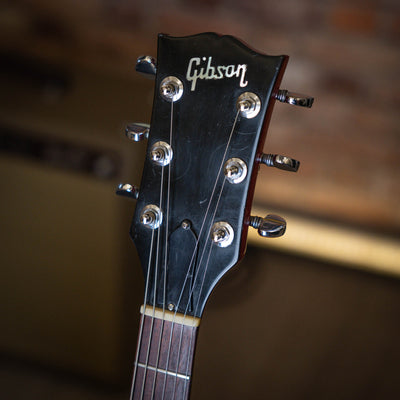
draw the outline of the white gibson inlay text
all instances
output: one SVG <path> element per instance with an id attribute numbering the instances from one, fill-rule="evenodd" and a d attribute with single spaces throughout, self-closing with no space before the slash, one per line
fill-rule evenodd
<path id="1" fill-rule="evenodd" d="M 215 66 L 211 65 L 212 61 L 212 57 L 208 57 L 208 61 L 206 57 L 194 57 L 189 60 L 186 76 L 186 79 L 191 82 L 191 91 L 195 90 L 198 79 L 202 80 L 219 79 L 236 77 L 239 78 L 240 76 L 240 87 L 245 87 L 248 83 L 247 79 L 245 82 L 245 76 L 247 69 L 247 65 L 245 64 L 230 65 L 222 66 L 223 65 Z M 203 62 L 203 66 L 199 67 Z"/>

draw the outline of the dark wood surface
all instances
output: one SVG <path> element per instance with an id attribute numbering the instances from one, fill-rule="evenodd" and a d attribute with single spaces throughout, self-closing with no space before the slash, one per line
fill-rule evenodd
<path id="1" fill-rule="evenodd" d="M 138 364 L 135 379 L 133 400 L 159 398 L 183 400 L 188 398 L 190 389 L 193 360 L 197 334 L 197 327 L 185 325 L 175 322 L 171 322 L 145 315 L 142 319 L 143 327 L 141 338 L 138 343 Z M 156 373 L 155 368 L 159 370 Z"/>

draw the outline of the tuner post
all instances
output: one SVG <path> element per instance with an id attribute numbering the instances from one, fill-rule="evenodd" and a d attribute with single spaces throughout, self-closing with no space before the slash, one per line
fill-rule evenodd
<path id="1" fill-rule="evenodd" d="M 260 111 L 261 107 L 261 101 L 259 97 L 255 93 L 251 92 L 243 92 L 238 98 L 236 103 L 236 107 L 242 117 L 249 119 L 256 117 Z"/>
<path id="2" fill-rule="evenodd" d="M 182 96 L 184 90 L 182 81 L 178 78 L 174 76 L 168 76 L 162 80 L 160 87 L 160 94 L 163 99 L 169 102 L 175 102 L 179 100 Z"/>
<path id="3" fill-rule="evenodd" d="M 225 176 L 228 181 L 229 182 L 233 184 L 237 184 L 241 182 L 246 178 L 247 174 L 247 166 L 244 161 L 238 158 L 232 158 L 228 160 L 227 160 L 224 166 L 224 172 Z"/>
<path id="4" fill-rule="evenodd" d="M 233 242 L 234 236 L 234 232 L 232 227 L 229 223 L 222 221 L 214 223 L 214 224 L 211 229 L 210 235 L 212 240 L 217 246 L 222 247 L 227 247 Z"/>
<path id="5" fill-rule="evenodd" d="M 159 141 L 154 144 L 151 148 L 150 153 L 150 157 L 153 162 L 159 165 L 164 166 L 168 165 L 171 161 L 173 157 L 173 151 L 171 147 L 168 143 L 161 141 Z"/>
<path id="6" fill-rule="evenodd" d="M 146 206 L 145 206 L 142 211 L 140 215 L 140 222 L 147 228 L 152 229 L 156 229 L 161 225 L 162 221 L 162 213 L 159 207 L 155 205 L 150 204 Z"/>

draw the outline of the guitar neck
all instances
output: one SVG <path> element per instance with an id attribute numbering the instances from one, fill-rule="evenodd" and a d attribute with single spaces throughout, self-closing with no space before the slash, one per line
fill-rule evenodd
<path id="1" fill-rule="evenodd" d="M 142 315 L 135 363 L 135 367 L 131 395 L 131 400 L 169 399 L 174 400 L 184 400 L 189 398 L 189 394 L 195 346 L 200 319 L 148 306 L 141 308 Z"/>

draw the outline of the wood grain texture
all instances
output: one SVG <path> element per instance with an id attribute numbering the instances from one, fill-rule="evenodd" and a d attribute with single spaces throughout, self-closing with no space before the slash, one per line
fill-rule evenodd
<path id="1" fill-rule="evenodd" d="M 138 344 L 138 362 L 135 380 L 133 400 L 144 399 L 187 399 L 189 394 L 194 353 L 196 343 L 197 327 L 193 327 L 144 315 L 142 319 L 143 328 L 141 338 Z"/>

